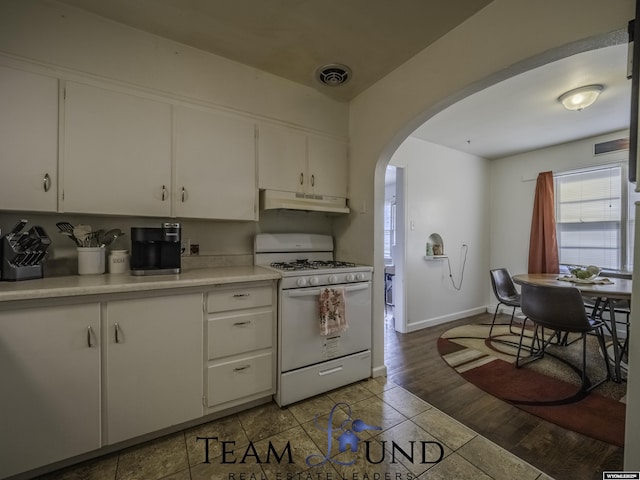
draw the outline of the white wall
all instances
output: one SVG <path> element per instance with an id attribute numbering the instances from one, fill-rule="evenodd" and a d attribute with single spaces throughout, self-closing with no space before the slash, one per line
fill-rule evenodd
<path id="1" fill-rule="evenodd" d="M 626 162 L 628 157 L 627 151 L 617 152 L 594 156 L 593 147 L 595 143 L 622 138 L 628 138 L 628 130 L 609 134 L 507 157 L 491 161 L 490 189 L 491 193 L 490 206 L 490 222 L 492 234 L 491 239 L 490 268 L 507 267 L 512 274 L 526 273 L 528 269 L 528 260 L 529 238 L 537 174 L 546 171 L 560 172 L 585 167 L 617 162 Z M 488 290 L 491 296 L 490 300 L 495 303 L 492 292 Z"/>
<path id="2" fill-rule="evenodd" d="M 396 150 L 390 164 L 405 167 L 406 183 L 407 229 L 404 283 L 406 294 L 406 330 L 410 331 L 459 318 L 485 310 L 489 244 L 489 232 L 486 220 L 488 212 L 488 194 L 489 162 L 485 159 L 410 137 Z M 435 232 L 443 238 L 444 248 L 451 266 L 451 272 L 456 288 L 460 286 L 466 244 L 468 249 L 462 286 L 459 291 L 452 285 L 447 259 L 424 260 L 426 241 Z"/>

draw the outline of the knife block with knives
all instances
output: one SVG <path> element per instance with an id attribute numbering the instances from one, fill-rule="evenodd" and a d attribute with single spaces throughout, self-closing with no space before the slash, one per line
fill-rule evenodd
<path id="1" fill-rule="evenodd" d="M 1 238 L 0 250 L 1 256 L 1 280 L 14 281 L 34 279 L 43 277 L 43 267 L 42 263 L 47 254 L 47 250 L 52 241 L 41 226 L 33 226 L 27 231 L 23 231 L 28 221 L 22 220 L 16 224 L 12 230 Z"/>

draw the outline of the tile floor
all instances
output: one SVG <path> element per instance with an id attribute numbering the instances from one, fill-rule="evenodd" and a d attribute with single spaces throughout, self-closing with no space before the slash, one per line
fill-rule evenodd
<path id="1" fill-rule="evenodd" d="M 422 400 L 383 378 L 366 380 L 281 409 L 274 403 L 264 405 L 56 472 L 40 477 L 49 480 L 337 480 L 507 480 L 551 480 L 548 476 L 472 431 Z M 339 442 L 349 428 L 358 435 L 351 438 L 355 451 L 348 448 L 340 450 Z M 219 440 L 198 440 L 198 437 L 215 437 Z M 329 424 L 333 433 L 330 441 L 327 433 Z M 207 460 L 205 447 L 208 443 L 209 448 Z"/>

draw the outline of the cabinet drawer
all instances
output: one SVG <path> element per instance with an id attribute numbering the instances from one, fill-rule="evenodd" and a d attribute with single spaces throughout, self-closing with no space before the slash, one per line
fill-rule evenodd
<path id="1" fill-rule="evenodd" d="M 235 288 L 227 288 L 219 290 L 210 291 L 208 295 L 208 312 L 210 313 L 272 305 L 272 287 L 269 285 L 258 285 L 256 286 L 238 286 Z"/>
<path id="2" fill-rule="evenodd" d="M 209 407 L 255 394 L 261 392 L 273 392 L 273 368 L 272 353 L 268 352 L 225 363 L 208 366 L 208 385 L 207 402 Z"/>
<path id="3" fill-rule="evenodd" d="M 272 343 L 273 312 L 271 308 L 256 311 L 212 317 L 208 321 L 208 358 L 213 359 L 271 347 Z"/>

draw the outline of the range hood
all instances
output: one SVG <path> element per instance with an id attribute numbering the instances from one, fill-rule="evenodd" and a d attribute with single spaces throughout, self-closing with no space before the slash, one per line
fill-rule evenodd
<path id="1" fill-rule="evenodd" d="M 350 211 L 346 204 L 345 198 L 322 195 L 307 194 L 274 190 L 260 190 L 260 208 L 263 210 L 269 210 L 280 209 L 310 211 L 343 214 L 349 213 Z"/>

